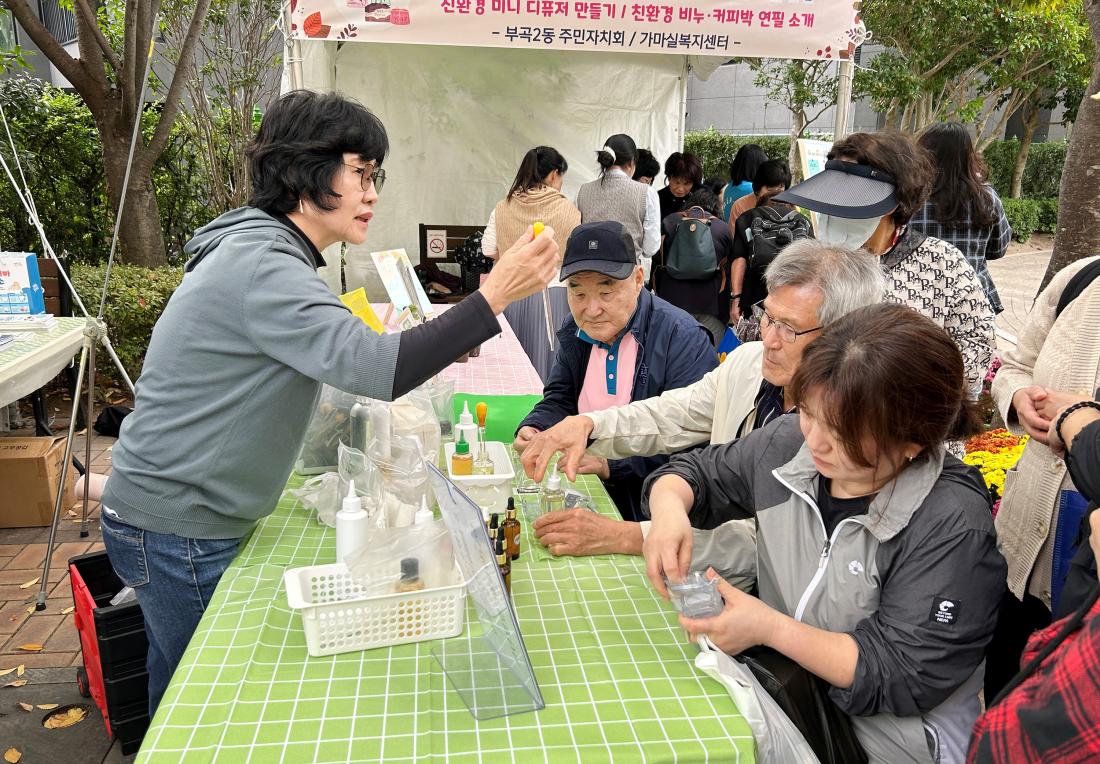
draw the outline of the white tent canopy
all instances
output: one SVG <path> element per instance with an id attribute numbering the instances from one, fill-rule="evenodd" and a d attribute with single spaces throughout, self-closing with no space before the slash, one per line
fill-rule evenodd
<path id="1" fill-rule="evenodd" d="M 705 78 L 732 55 L 763 55 L 768 40 L 776 41 L 775 55 L 817 58 L 821 53 L 801 31 L 797 49 L 766 31 L 723 27 L 725 35 L 741 34 L 726 55 L 701 58 L 680 53 L 647 53 L 600 50 L 557 50 L 532 47 L 475 47 L 460 29 L 465 19 L 453 18 L 454 40 L 467 46 L 399 44 L 394 35 L 411 31 L 377 24 L 362 26 L 356 39 L 344 42 L 299 38 L 313 9 L 323 8 L 327 36 L 336 37 L 342 17 L 353 4 L 299 0 L 290 8 L 295 25 L 283 83 L 321 91 L 336 90 L 363 103 L 381 118 L 389 134 L 392 148 L 385 161 L 387 180 L 366 245 L 348 248 L 349 286 L 367 285 L 370 299 L 384 299 L 383 289 L 363 263 L 368 252 L 405 247 L 414 263 L 419 259 L 419 224 L 482 225 L 510 185 L 524 152 L 537 145 L 553 145 L 570 163 L 563 192 L 573 198 L 579 186 L 597 176 L 596 152 L 610 134 L 626 133 L 661 160 L 682 147 L 688 72 Z M 851 36 L 854 14 L 851 3 L 840 0 L 798 0 L 798 7 L 818 12 L 818 38 Z M 715 32 L 706 26 L 696 31 Z"/>

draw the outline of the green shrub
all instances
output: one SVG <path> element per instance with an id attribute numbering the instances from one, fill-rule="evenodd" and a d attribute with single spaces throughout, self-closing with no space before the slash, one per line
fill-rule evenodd
<path id="1" fill-rule="evenodd" d="M 183 272 L 179 267 L 150 268 L 116 264 L 112 268 L 104 316 L 112 344 L 132 380 L 136 380 L 141 368 L 154 325 L 159 318 L 170 297 L 181 281 Z M 98 307 L 103 281 L 104 267 L 75 264 L 70 277 L 89 311 L 94 313 Z M 97 375 L 102 375 L 119 387 L 123 384 L 109 357 L 100 351 L 97 355 Z"/>
<path id="2" fill-rule="evenodd" d="M 1015 239 L 1021 243 L 1027 241 L 1038 228 L 1040 220 L 1040 204 L 1038 200 L 1024 199 L 1012 199 L 1004 198 L 1003 202 L 1006 215 L 1013 230 Z"/>
<path id="3" fill-rule="evenodd" d="M 1065 160 L 1067 147 L 1065 140 L 1031 144 L 1022 184 L 1022 197 L 1028 199 L 1058 198 L 1062 171 Z M 985 151 L 984 156 L 990 172 L 990 182 L 1002 198 L 1010 197 L 1012 173 L 1019 150 L 1019 140 L 994 141 Z"/>
<path id="4" fill-rule="evenodd" d="M 790 142 L 788 136 L 742 136 L 721 134 L 712 127 L 703 132 L 690 132 L 685 135 L 685 151 L 693 153 L 701 158 L 704 168 L 704 177 L 720 177 L 728 180 L 729 166 L 736 153 L 741 146 L 751 143 L 761 146 L 769 158 L 784 159 L 788 157 Z M 664 162 L 665 157 L 658 157 L 658 161 Z"/>
<path id="5" fill-rule="evenodd" d="M 1058 198 L 1038 199 L 1038 223 L 1035 231 L 1045 233 L 1055 233 L 1057 229 L 1059 208 L 1059 202 Z"/>

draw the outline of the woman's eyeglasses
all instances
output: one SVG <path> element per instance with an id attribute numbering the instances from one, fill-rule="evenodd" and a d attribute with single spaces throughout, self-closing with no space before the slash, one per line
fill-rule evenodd
<path id="1" fill-rule="evenodd" d="M 362 190 L 365 192 L 369 190 L 371 185 L 373 185 L 376 193 L 380 194 L 384 185 L 386 177 L 385 170 L 379 167 L 368 173 L 368 168 L 359 167 L 345 163 L 346 166 L 354 170 L 360 177 Z"/>
<path id="2" fill-rule="evenodd" d="M 821 330 L 822 326 L 800 331 L 783 322 L 777 321 L 768 314 L 761 301 L 752 306 L 753 315 L 759 324 L 762 337 L 769 328 L 774 327 L 785 342 L 792 343 L 796 341 L 799 336 Z"/>

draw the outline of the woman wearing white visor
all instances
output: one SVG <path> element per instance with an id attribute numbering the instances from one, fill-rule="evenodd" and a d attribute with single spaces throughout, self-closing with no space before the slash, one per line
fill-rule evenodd
<path id="1" fill-rule="evenodd" d="M 907 305 L 935 321 L 951 335 L 963 355 L 969 388 L 976 397 L 989 365 L 994 344 L 994 314 L 979 279 L 963 254 L 954 246 L 911 229 L 907 224 L 927 198 L 934 175 L 934 166 L 928 152 L 902 133 L 853 134 L 833 144 L 823 171 L 774 198 L 818 213 L 817 238 L 828 243 L 865 249 L 879 256 L 888 281 L 887 300 Z"/>

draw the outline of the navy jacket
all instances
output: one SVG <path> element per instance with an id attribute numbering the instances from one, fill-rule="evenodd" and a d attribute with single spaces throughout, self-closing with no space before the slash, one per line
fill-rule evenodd
<path id="1" fill-rule="evenodd" d="M 717 366 L 716 353 L 709 334 L 691 315 L 643 289 L 630 330 L 639 347 L 632 394 L 633 401 L 656 397 L 665 391 L 690 385 Z M 558 332 L 559 350 L 544 389 L 544 398 L 518 426 L 546 430 L 568 416 L 579 414 L 577 406 L 591 351 L 592 345 L 577 337 L 578 326 L 571 315 Z M 610 477 L 604 484 L 625 520 L 643 519 L 639 513 L 642 482 L 649 473 L 669 460 L 662 456 L 635 457 L 609 461 Z"/>

